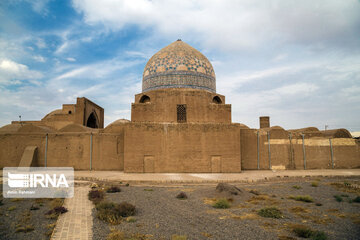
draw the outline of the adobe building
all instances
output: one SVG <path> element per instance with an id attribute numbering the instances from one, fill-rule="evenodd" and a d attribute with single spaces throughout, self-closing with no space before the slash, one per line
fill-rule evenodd
<path id="1" fill-rule="evenodd" d="M 243 169 L 306 169 L 337 168 L 360 168 L 360 141 L 352 138 L 350 133 L 344 129 L 321 131 L 313 127 L 303 129 L 287 130 L 277 126 L 270 128 L 270 118 L 266 116 L 260 117 L 260 129 L 251 129 L 242 124 L 231 122 L 231 104 L 226 104 L 224 96 L 216 92 L 216 79 L 214 70 L 208 59 L 198 51 L 179 39 L 159 51 L 146 64 L 143 74 L 142 92 L 136 95 L 131 107 L 131 120 L 117 120 L 104 128 L 104 109 L 85 98 L 78 98 L 76 104 L 64 104 L 62 109 L 51 112 L 40 121 L 14 121 L 10 124 L 0 128 L 0 167 L 32 166 L 65 167 L 73 167 L 77 170 L 114 170 L 141 173 L 163 172 L 174 173 L 239 173 Z"/>

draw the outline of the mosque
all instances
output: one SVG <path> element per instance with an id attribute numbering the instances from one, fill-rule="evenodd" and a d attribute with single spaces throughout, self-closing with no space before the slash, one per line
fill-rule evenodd
<path id="1" fill-rule="evenodd" d="M 260 117 L 260 129 L 251 129 L 243 124 L 231 122 L 231 105 L 226 103 L 224 96 L 216 92 L 216 77 L 212 65 L 204 55 L 181 40 L 177 40 L 153 55 L 144 68 L 142 86 L 142 92 L 136 95 L 131 107 L 131 121 L 122 119 L 116 121 L 104 128 L 104 109 L 85 97 L 77 98 L 76 104 L 64 104 L 61 109 L 52 111 L 39 121 L 14 121 L 10 124 L 0 128 L 0 168 L 21 166 L 72 167 L 76 170 L 113 170 L 131 173 L 151 173 L 155 172 L 176 173 L 238 173 L 242 170 L 261 169 L 313 169 L 360 168 L 360 140 L 352 138 L 351 134 L 345 129 L 338 129 L 322 131 L 314 127 L 291 130 L 286 130 L 278 126 L 270 127 L 270 120 L 268 116 Z"/>

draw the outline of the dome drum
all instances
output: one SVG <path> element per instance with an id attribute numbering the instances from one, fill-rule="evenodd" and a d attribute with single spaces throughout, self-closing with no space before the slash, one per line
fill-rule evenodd
<path id="1" fill-rule="evenodd" d="M 212 92 L 216 92 L 216 87 L 215 78 L 211 76 L 201 73 L 196 72 L 178 71 L 173 71 L 175 72 L 157 73 L 143 77 L 143 92 L 151 90 L 166 88 L 186 88 L 201 89 L 206 90 Z"/>

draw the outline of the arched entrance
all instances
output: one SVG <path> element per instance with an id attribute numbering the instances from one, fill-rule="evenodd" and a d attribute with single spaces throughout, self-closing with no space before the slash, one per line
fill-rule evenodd
<path id="1" fill-rule="evenodd" d="M 87 120 L 86 126 L 92 128 L 99 128 L 99 125 L 97 117 L 95 112 L 92 112 L 89 116 Z"/>

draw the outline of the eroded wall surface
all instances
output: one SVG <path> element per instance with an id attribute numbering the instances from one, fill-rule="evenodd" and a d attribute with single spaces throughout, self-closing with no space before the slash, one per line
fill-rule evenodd
<path id="1" fill-rule="evenodd" d="M 157 124 L 153 123 L 143 124 L 132 123 L 125 129 L 125 147 L 124 166 L 125 172 L 241 172 L 240 135 L 240 127 L 234 124 Z"/>
<path id="2" fill-rule="evenodd" d="M 312 137 L 313 134 L 304 135 L 304 141 L 301 135 L 292 135 L 287 131 L 279 129 L 255 130 L 257 129 L 241 129 L 241 135 L 242 169 L 246 170 L 255 169 L 320 169 L 343 168 L 360 168 L 360 141 L 350 138 L 334 138 Z M 270 143 L 270 155 L 269 152 L 269 141 Z"/>
<path id="3" fill-rule="evenodd" d="M 48 133 L 47 154 L 46 162 L 48 167 L 73 167 L 77 170 L 123 170 L 123 158 L 124 154 L 123 147 L 123 135 L 119 134 L 99 133 Z M 0 167 L 17 167 L 19 163 L 26 146 L 38 146 L 35 166 L 44 167 L 45 164 L 46 134 L 40 133 L 32 133 L 30 134 L 0 134 Z M 92 137 L 92 145 L 91 142 L 91 135 Z"/>

